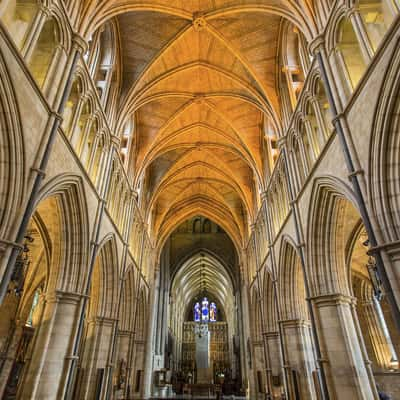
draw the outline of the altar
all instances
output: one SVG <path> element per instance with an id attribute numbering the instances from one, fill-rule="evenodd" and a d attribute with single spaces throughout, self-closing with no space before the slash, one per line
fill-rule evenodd
<path id="1" fill-rule="evenodd" d="M 182 347 L 182 367 L 186 375 L 190 373 L 193 377 L 193 383 L 204 384 L 210 384 L 215 383 L 217 374 L 222 373 L 230 368 L 230 363 L 227 326 L 226 322 L 217 322 L 208 324 L 191 322 L 184 322 L 184 331 Z"/>

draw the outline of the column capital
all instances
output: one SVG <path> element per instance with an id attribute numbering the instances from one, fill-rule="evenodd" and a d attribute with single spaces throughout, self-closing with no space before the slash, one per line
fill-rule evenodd
<path id="1" fill-rule="evenodd" d="M 87 42 L 80 34 L 76 33 L 74 33 L 72 37 L 72 44 L 80 54 L 85 54 L 88 50 L 89 47 Z"/>
<path id="2" fill-rule="evenodd" d="M 111 141 L 112 145 L 116 146 L 117 150 L 118 148 L 119 150 L 120 146 L 121 139 L 117 136 L 113 134 L 111 134 Z"/>
<path id="3" fill-rule="evenodd" d="M 359 8 L 357 6 L 353 6 L 351 7 L 347 10 L 345 14 L 347 18 L 350 18 L 354 17 L 355 14 L 359 12 Z"/>
<path id="4" fill-rule="evenodd" d="M 58 290 L 57 289 L 56 293 L 59 300 L 71 302 L 75 302 L 79 301 L 84 297 L 90 297 L 81 293 L 75 292 L 70 292 Z"/>
<path id="5" fill-rule="evenodd" d="M 120 320 L 116 318 L 104 317 L 97 316 L 88 321 L 91 323 L 99 325 L 107 325 L 111 326 L 115 323 L 119 321 Z"/>
<path id="6" fill-rule="evenodd" d="M 137 201 L 139 196 L 138 191 L 133 189 L 131 190 L 131 194 L 133 198 L 133 199 Z"/>
<path id="7" fill-rule="evenodd" d="M 299 318 L 294 318 L 296 319 L 286 319 L 277 321 L 280 322 L 278 323 L 285 327 L 294 327 L 292 328 L 301 327 L 308 327 L 310 326 L 310 322 L 307 320 Z"/>
<path id="8" fill-rule="evenodd" d="M 266 201 L 268 196 L 268 191 L 265 190 L 260 193 L 260 197 L 262 202 Z"/>
<path id="9" fill-rule="evenodd" d="M 318 35 L 309 43 L 308 47 L 309 51 L 312 55 L 316 55 L 324 45 L 325 43 L 325 39 L 323 35 Z"/>
<path id="10" fill-rule="evenodd" d="M 50 18 L 52 14 L 51 9 L 47 5 L 42 2 L 40 2 L 38 9 L 43 15 L 46 18 Z"/>
<path id="11" fill-rule="evenodd" d="M 81 293 L 64 291 L 62 290 L 57 290 L 49 292 L 43 295 L 46 302 L 49 303 L 60 303 L 58 302 L 75 304 L 78 302 L 84 297 L 86 296 Z"/>
<path id="12" fill-rule="evenodd" d="M 278 338 L 279 336 L 279 332 L 275 331 L 264 331 L 263 333 L 262 331 L 262 336 L 267 339 L 268 338 Z"/>
<path id="13" fill-rule="evenodd" d="M 280 137 L 279 137 L 277 141 L 277 144 L 279 148 L 280 149 L 286 145 L 287 139 L 287 135 L 284 136 Z"/>
<path id="14" fill-rule="evenodd" d="M 313 301 L 316 305 L 321 306 L 342 305 L 340 304 L 354 305 L 356 301 L 356 299 L 352 296 L 344 294 L 337 293 L 334 293 L 330 294 L 326 294 L 314 296 L 310 297 L 309 300 Z"/>
<path id="15" fill-rule="evenodd" d="M 383 251 L 387 251 L 391 256 L 397 256 L 400 252 L 400 240 L 396 240 L 392 241 L 388 241 L 369 248 L 367 252 L 368 255 L 372 255 L 372 256 L 379 252 Z"/>

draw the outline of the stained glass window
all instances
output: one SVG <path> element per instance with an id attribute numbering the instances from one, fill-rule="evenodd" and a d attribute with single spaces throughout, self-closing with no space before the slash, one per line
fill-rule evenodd
<path id="1" fill-rule="evenodd" d="M 209 303 L 207 298 L 205 296 L 202 301 L 201 316 L 201 317 L 202 322 L 208 322 L 209 320 Z"/>
<path id="2" fill-rule="evenodd" d="M 217 310 L 216 303 L 213 302 L 209 303 L 209 300 L 205 297 L 204 297 L 201 302 L 196 302 L 194 305 L 193 311 L 194 315 L 194 322 L 216 322 L 217 320 Z"/>
<path id="3" fill-rule="evenodd" d="M 201 315 L 200 304 L 199 302 L 196 302 L 194 306 L 194 322 L 200 322 Z"/>
<path id="4" fill-rule="evenodd" d="M 217 308 L 215 303 L 213 302 L 211 302 L 210 307 L 210 322 L 216 322 L 217 318 Z"/>

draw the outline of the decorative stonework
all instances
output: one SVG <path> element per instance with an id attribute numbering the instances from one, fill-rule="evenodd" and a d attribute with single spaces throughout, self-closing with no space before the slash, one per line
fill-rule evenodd
<path id="1" fill-rule="evenodd" d="M 205 28 L 207 23 L 205 19 L 202 17 L 198 17 L 193 20 L 193 26 L 196 31 L 200 31 L 204 29 Z"/>

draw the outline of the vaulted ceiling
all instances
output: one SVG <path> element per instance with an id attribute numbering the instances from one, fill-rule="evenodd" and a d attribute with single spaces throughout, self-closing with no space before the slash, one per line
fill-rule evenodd
<path id="1" fill-rule="evenodd" d="M 122 75 L 118 119 L 120 128 L 132 114 L 135 122 L 136 148 L 134 171 L 134 185 L 142 189 L 142 204 L 154 237 L 159 239 L 169 234 L 180 222 L 196 214 L 208 216 L 221 225 L 231 236 L 237 245 L 242 245 L 247 237 L 249 224 L 254 220 L 259 203 L 259 193 L 265 186 L 264 124 L 267 119 L 279 132 L 281 111 L 277 85 L 277 57 L 281 22 L 287 18 L 301 30 L 306 38 L 312 37 L 313 27 L 304 21 L 312 20 L 308 2 L 277 0 L 158 0 L 146 1 L 111 0 L 87 2 L 81 29 L 87 33 L 96 29 L 105 21 L 115 16 L 119 29 Z"/>
<path id="2" fill-rule="evenodd" d="M 206 253 L 199 252 L 189 259 L 183 264 L 174 278 L 171 287 L 171 293 L 174 298 L 179 298 L 181 302 L 191 308 L 193 304 L 193 300 L 202 296 L 208 296 L 217 301 L 219 308 L 223 306 L 230 311 L 227 317 L 232 318 L 232 311 L 234 303 L 234 288 L 230 277 L 227 273 L 223 265 L 215 258 Z"/>

